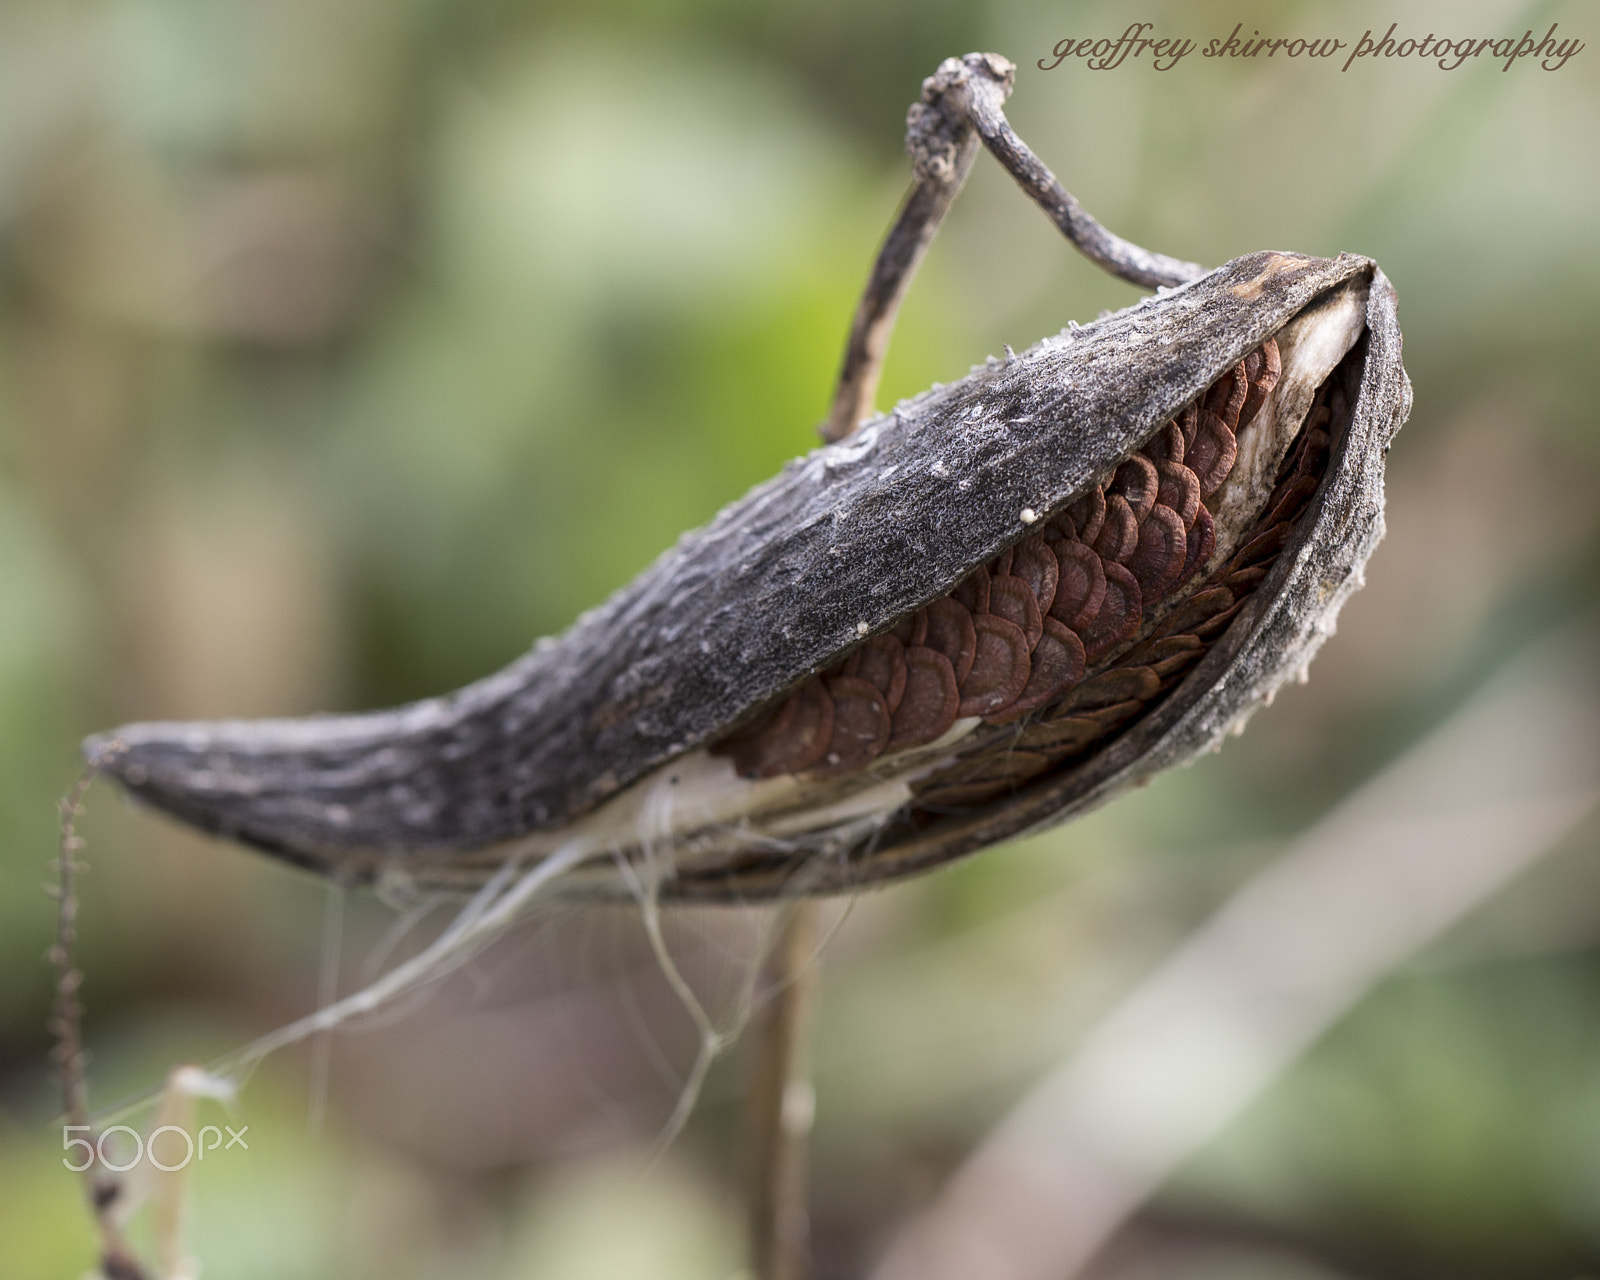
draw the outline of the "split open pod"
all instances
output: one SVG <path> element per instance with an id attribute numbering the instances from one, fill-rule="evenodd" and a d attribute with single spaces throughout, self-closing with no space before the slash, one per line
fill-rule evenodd
<path id="1" fill-rule="evenodd" d="M 647 861 L 662 895 L 718 901 L 841 892 L 903 876 L 1071 817 L 1211 748 L 1314 655 L 1382 533 L 1384 455 L 1410 408 L 1393 288 L 1371 260 L 1257 252 L 922 395 L 797 461 L 684 538 L 626 588 L 506 669 L 453 694 L 378 713 L 249 722 L 135 724 L 88 740 L 85 751 L 135 797 L 193 824 L 350 883 L 387 880 L 470 890 L 512 860 L 525 867 L 561 850 L 567 893 L 625 894 L 621 865 Z"/>

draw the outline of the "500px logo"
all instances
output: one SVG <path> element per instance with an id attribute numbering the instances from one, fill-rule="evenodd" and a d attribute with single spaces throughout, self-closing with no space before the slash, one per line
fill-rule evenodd
<path id="1" fill-rule="evenodd" d="M 175 1172 L 184 1168 L 193 1160 L 203 1160 L 207 1151 L 228 1150 L 236 1146 L 248 1151 L 248 1143 L 245 1138 L 249 1125 L 239 1127 L 205 1125 L 193 1137 L 179 1125 L 167 1124 L 154 1129 L 146 1139 L 128 1125 L 112 1125 L 93 1139 L 73 1134 L 92 1134 L 92 1126 L 70 1125 L 63 1128 L 64 1167 L 73 1172 L 82 1172 L 96 1163 L 114 1174 L 127 1172 L 146 1159 L 155 1168 L 163 1172 Z M 127 1135 L 133 1143 L 133 1157 L 120 1164 L 112 1160 L 107 1150 L 107 1139 L 118 1133 Z M 164 1162 L 157 1152 L 157 1140 L 164 1135 L 172 1135 L 171 1141 L 163 1144 L 163 1154 L 170 1159 L 178 1155 L 177 1140 L 182 1139 L 181 1158 L 173 1162 Z M 81 1163 L 73 1163 L 73 1155 L 81 1147 Z"/>

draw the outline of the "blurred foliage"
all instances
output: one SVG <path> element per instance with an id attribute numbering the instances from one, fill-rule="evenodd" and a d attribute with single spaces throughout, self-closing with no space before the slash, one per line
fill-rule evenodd
<path id="1" fill-rule="evenodd" d="M 675 538 L 813 443 L 855 296 L 907 177 L 898 146 L 905 106 L 943 55 L 992 47 L 1021 64 L 1012 121 L 1092 211 L 1123 235 L 1208 263 L 1263 247 L 1370 253 L 1397 284 L 1417 407 L 1391 458 L 1390 535 L 1307 687 L 1290 689 L 1229 750 L 1075 825 L 854 904 L 830 947 L 820 1046 L 815 1218 L 822 1275 L 850 1275 L 1028 1081 L 1289 837 L 1466 697 L 1524 640 L 1598 599 L 1600 83 L 1590 51 L 1560 70 L 1187 62 L 1171 73 L 1034 69 L 1054 41 L 1152 20 L 1163 34 L 1354 34 L 1392 22 L 1513 33 L 1553 22 L 1586 39 L 1584 6 L 1289 3 L 1046 4 L 1039 0 L 525 3 L 13 1 L 0 12 L 0 1276 L 79 1275 L 90 1257 L 78 1186 L 56 1164 L 44 1054 L 50 909 L 37 891 L 81 734 L 125 719 L 278 714 L 369 706 L 442 691 L 494 669 L 628 579 Z M 633 1166 L 668 1112 L 693 1045 L 626 912 L 550 912 L 484 970 L 393 1028 L 336 1047 L 328 1127 L 305 1132 L 307 1062 L 289 1055 L 245 1089 L 242 1106 L 259 1146 L 196 1171 L 195 1248 L 215 1275 L 726 1276 L 739 1260 L 738 1062 L 721 1069 L 691 1131 L 648 1176 Z M 1388 983 L 1150 1208 L 1103 1273 L 1164 1275 L 1546 1277 L 1600 1271 L 1600 911 L 1592 824 L 1542 870 Z M 301 1011 L 314 993 L 322 891 L 295 873 L 136 814 L 96 792 L 83 929 L 97 1098 L 105 1103 Z M 1137 295 L 1072 257 L 994 166 L 983 160 L 909 301 L 890 361 L 883 404 Z M 731 991 L 752 927 L 726 913 L 684 914 L 674 941 L 707 991 Z M 389 919 L 363 901 L 349 911 L 353 968 Z"/>

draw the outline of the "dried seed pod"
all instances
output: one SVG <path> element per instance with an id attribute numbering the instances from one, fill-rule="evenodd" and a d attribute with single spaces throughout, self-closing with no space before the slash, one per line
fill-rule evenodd
<path id="1" fill-rule="evenodd" d="M 353 882 L 396 868 L 421 885 L 471 887 L 516 851 L 593 850 L 593 868 L 573 883 L 588 893 L 621 892 L 605 869 L 646 838 L 641 817 L 673 801 L 682 853 L 662 893 L 719 900 L 780 893 L 809 858 L 808 891 L 841 890 L 910 873 L 1084 811 L 1156 772 L 1210 747 L 1316 650 L 1381 533 L 1383 455 L 1410 407 L 1392 288 L 1370 260 L 1257 253 L 924 395 L 792 466 L 691 535 L 613 598 L 510 667 L 451 696 L 370 715 L 245 723 L 131 726 L 88 742 L 87 751 L 137 797 L 187 820 Z M 1145 563 L 1135 505 L 1110 487 L 1135 455 L 1175 465 L 1179 447 L 1205 501 L 1162 503 L 1185 529 L 1181 581 L 1168 586 L 1171 524 L 1164 516 Z M 1015 550 L 1009 566 L 1041 614 L 1038 642 L 995 612 L 988 564 L 1044 528 L 1058 577 L 1047 604 L 1038 562 Z M 865 652 L 850 677 L 840 664 L 879 634 L 904 647 L 905 685 L 893 711 Z M 1061 712 L 1076 690 L 1112 671 L 1134 696 L 1089 711 Z M 1085 668 L 1017 719 L 1011 713 L 1074 662 L 1071 635 L 1083 644 Z M 1094 609 L 1093 547 L 1102 549 L 1103 596 Z M 1285 517 L 1261 526 L 1281 479 Z M 966 582 L 972 608 L 950 598 Z"/>

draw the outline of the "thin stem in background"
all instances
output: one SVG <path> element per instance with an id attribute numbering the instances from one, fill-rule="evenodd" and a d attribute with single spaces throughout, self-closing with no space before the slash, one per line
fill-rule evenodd
<path id="1" fill-rule="evenodd" d="M 809 1219 L 807 1188 L 807 1147 L 815 1109 L 815 1096 L 809 1075 L 809 1042 L 821 970 L 818 947 L 821 905 L 816 899 L 794 900 L 779 908 L 778 936 L 768 966 L 769 997 L 760 1023 L 748 1110 L 752 1165 L 751 1212 L 752 1255 L 759 1280 L 803 1280 L 809 1264 Z"/>
<path id="2" fill-rule="evenodd" d="M 85 796 L 100 770 L 92 764 L 81 775 L 60 806 L 60 834 L 55 883 L 50 890 L 57 901 L 57 932 L 47 957 L 56 971 L 55 998 L 50 1028 L 56 1043 L 53 1051 L 63 1097 L 65 1133 L 75 1133 L 92 1149 L 82 1168 L 88 1183 L 87 1199 L 100 1239 L 100 1271 L 116 1280 L 143 1280 L 146 1273 L 116 1222 L 115 1208 L 124 1191 L 121 1179 L 99 1167 L 97 1136 L 89 1124 L 84 1051 L 82 1041 L 83 1006 L 80 996 L 83 977 L 75 962 L 77 913 L 76 876 L 86 868 L 77 859 L 85 844 L 76 831 Z"/>

